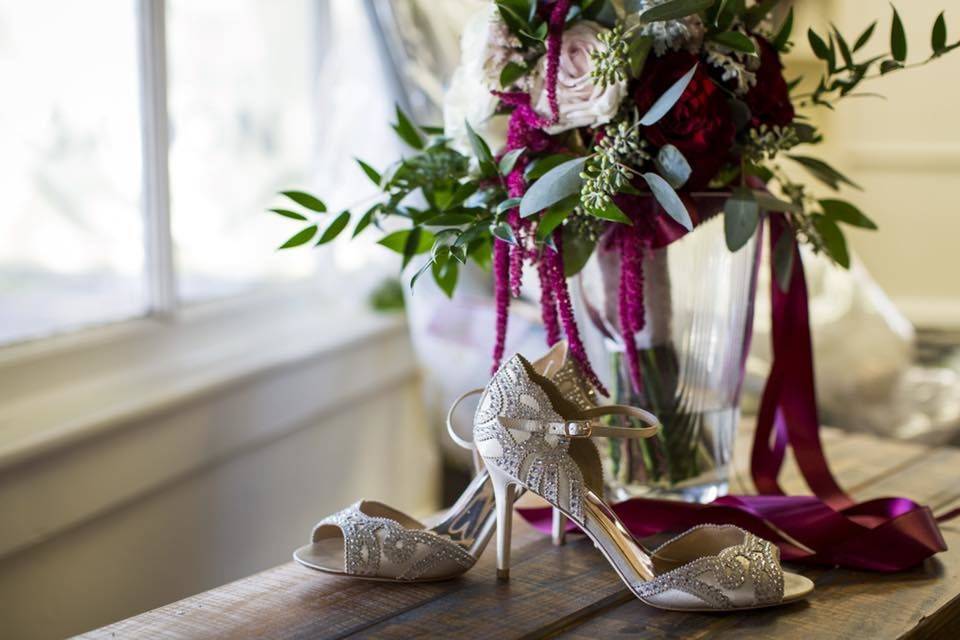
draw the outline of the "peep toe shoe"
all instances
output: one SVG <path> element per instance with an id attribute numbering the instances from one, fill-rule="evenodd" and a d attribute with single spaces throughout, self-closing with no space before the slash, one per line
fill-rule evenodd
<path id="1" fill-rule="evenodd" d="M 654 436 L 658 429 L 656 417 L 637 408 L 614 405 L 581 409 L 547 378 L 541 375 L 519 354 L 504 364 L 486 387 L 475 414 L 473 440 L 492 481 L 497 525 L 497 575 L 505 580 L 509 575 L 512 507 L 518 488 L 541 496 L 584 531 L 628 587 L 642 602 L 663 609 L 689 611 L 730 611 L 773 606 L 804 599 L 814 588 L 808 578 L 782 570 L 776 546 L 737 527 L 716 525 L 697 526 L 651 551 L 641 546 L 602 498 L 602 468 L 592 436 L 637 438 Z M 635 417 L 651 426 L 644 428 L 611 427 L 597 419 L 617 415 Z"/>
<path id="2" fill-rule="evenodd" d="M 309 543 L 293 552 L 294 560 L 305 567 L 337 575 L 372 580 L 396 582 L 420 582 L 455 578 L 471 568 L 486 547 L 496 527 L 494 491 L 490 475 L 475 455 L 476 475 L 457 501 L 435 525 L 429 527 L 411 516 L 380 502 L 364 500 L 321 520 L 313 529 Z M 592 391 L 584 381 L 575 363 L 568 357 L 566 343 L 559 343 L 532 365 L 536 370 L 560 383 L 573 398 L 592 403 Z M 448 430 L 453 440 L 462 446 L 473 450 L 473 444 L 459 435 L 452 425 L 453 410 L 464 398 L 483 393 L 483 388 L 462 395 L 450 410 L 447 421 Z"/>

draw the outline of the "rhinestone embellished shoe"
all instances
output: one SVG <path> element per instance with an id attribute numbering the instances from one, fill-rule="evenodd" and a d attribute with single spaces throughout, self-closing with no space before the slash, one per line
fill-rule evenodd
<path id="1" fill-rule="evenodd" d="M 655 436 L 659 426 L 655 416 L 636 408 L 617 405 L 580 409 L 549 380 L 541 375 L 519 354 L 503 365 L 485 389 L 475 415 L 473 439 L 491 478 L 496 502 L 498 578 L 508 578 L 512 506 L 517 487 L 537 493 L 579 526 L 594 543 L 632 592 L 645 603 L 662 609 L 690 611 L 721 611 L 759 608 L 797 601 L 807 596 L 814 588 L 810 579 L 781 570 L 777 547 L 737 527 L 707 525 L 694 528 L 650 552 L 638 543 L 602 498 L 602 468 L 592 436 L 639 438 Z M 614 427 L 598 422 L 598 417 L 619 415 L 636 418 L 650 426 L 644 428 Z"/>
<path id="2" fill-rule="evenodd" d="M 410 516 L 379 502 L 361 501 L 320 521 L 313 530 L 310 542 L 293 553 L 294 560 L 303 566 L 333 574 L 373 580 L 411 582 L 450 579 L 462 574 L 473 566 L 492 536 L 495 526 L 493 486 L 481 460 L 475 456 L 476 476 L 455 504 L 437 525 L 430 528 Z M 533 364 L 537 371 L 556 380 L 575 397 L 593 405 L 593 393 L 567 355 L 566 343 L 560 343 Z M 474 449 L 473 443 L 461 437 L 453 427 L 452 416 L 457 405 L 468 396 L 482 394 L 483 388 L 462 395 L 449 411 L 447 425 L 451 438 L 465 448 Z"/>
<path id="3" fill-rule="evenodd" d="M 597 392 L 589 382 L 576 361 L 570 357 L 567 340 L 562 340 L 555 343 L 546 354 L 530 364 L 535 371 L 551 380 L 566 399 L 574 404 L 581 410 L 588 410 L 597 406 Z M 467 392 L 460 396 L 450 408 L 446 423 L 448 433 L 453 441 L 460 446 L 474 452 L 474 464 L 478 470 L 482 468 L 483 464 L 476 452 L 476 447 L 472 441 L 462 437 L 453 423 L 453 415 L 458 405 L 468 397 L 482 394 L 485 389 L 479 388 Z M 552 508 L 552 539 L 554 544 L 559 546 L 565 543 L 567 524 L 566 518 L 558 508 Z"/>

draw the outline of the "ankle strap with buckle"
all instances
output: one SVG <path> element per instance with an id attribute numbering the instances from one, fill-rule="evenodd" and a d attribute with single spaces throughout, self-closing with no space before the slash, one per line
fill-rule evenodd
<path id="1" fill-rule="evenodd" d="M 622 405 L 610 405 L 598 407 L 581 412 L 581 416 L 588 419 L 561 421 L 547 421 L 509 418 L 502 416 L 498 417 L 498 421 L 503 427 L 511 430 L 573 438 L 607 437 L 636 439 L 653 437 L 659 432 L 659 420 L 652 414 L 639 408 Z M 607 426 L 592 418 L 614 415 L 638 418 L 651 426 L 644 427 L 627 427 Z"/>

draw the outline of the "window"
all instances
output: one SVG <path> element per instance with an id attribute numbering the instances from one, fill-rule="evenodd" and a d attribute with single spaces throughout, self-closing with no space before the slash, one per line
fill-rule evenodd
<path id="1" fill-rule="evenodd" d="M 86 3 L 51 0 L 0 0 L 0 82 L 5 101 L 0 115 L 0 170 L 4 187 L 0 231 L 0 345 L 161 312 L 168 316 L 191 304 L 314 278 L 330 266 L 355 269 L 365 262 L 364 252 L 275 252 L 293 229 L 265 213 L 281 188 L 304 187 L 327 195 L 332 208 L 352 205 L 373 190 L 349 159 L 353 154 L 384 163 L 396 151 L 386 125 L 394 101 L 363 2 L 356 0 L 139 0 Z"/>

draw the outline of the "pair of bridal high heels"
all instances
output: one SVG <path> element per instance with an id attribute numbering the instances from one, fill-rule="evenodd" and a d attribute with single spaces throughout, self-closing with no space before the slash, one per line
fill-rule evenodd
<path id="1" fill-rule="evenodd" d="M 814 589 L 810 579 L 782 570 L 776 545 L 731 525 L 700 525 L 651 550 L 644 549 L 602 499 L 602 465 L 592 437 L 647 438 L 658 433 L 658 419 L 642 409 L 620 405 L 596 405 L 594 393 L 561 343 L 533 365 L 518 354 L 502 365 L 485 389 L 465 393 L 454 406 L 470 394 L 482 394 L 474 417 L 473 442 L 464 441 L 447 423 L 453 437 L 460 445 L 473 448 L 480 461 L 476 477 L 439 523 L 430 527 L 380 502 L 362 501 L 320 521 L 312 532 L 311 542 L 294 552 L 294 559 L 302 565 L 329 573 L 356 578 L 394 582 L 436 581 L 457 577 L 472 568 L 496 529 L 498 579 L 508 579 L 513 502 L 523 491 L 532 491 L 554 507 L 554 542 L 562 543 L 567 519 L 571 520 L 590 538 L 627 586 L 643 602 L 662 609 L 690 611 L 740 610 L 779 605 L 803 599 Z M 598 421 L 605 416 L 624 416 L 639 419 L 647 427 L 615 427 Z"/>

